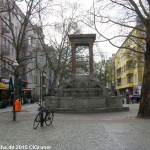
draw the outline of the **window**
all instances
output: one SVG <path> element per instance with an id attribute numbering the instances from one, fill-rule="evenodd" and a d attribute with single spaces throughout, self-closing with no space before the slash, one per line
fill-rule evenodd
<path id="1" fill-rule="evenodd" d="M 13 9 L 12 12 L 12 17 L 14 17 L 14 10 L 16 9 Z"/>
<path id="2" fill-rule="evenodd" d="M 17 27 L 13 25 L 13 27 L 12 27 L 15 37 L 17 37 L 18 33 Z"/>
<path id="3" fill-rule="evenodd" d="M 31 36 L 29 36 L 28 39 L 28 44 L 31 45 Z"/>
<path id="4" fill-rule="evenodd" d="M 7 40 L 7 46 L 9 55 L 10 53 L 10 45 L 11 45 L 9 40 Z"/>
<path id="5" fill-rule="evenodd" d="M 33 76 L 33 83 L 35 83 L 35 76 Z"/>
<path id="6" fill-rule="evenodd" d="M 132 83 L 133 81 L 133 77 L 132 76 L 128 76 L 128 83 Z"/>
<path id="7" fill-rule="evenodd" d="M 126 77 L 124 77 L 124 84 L 126 84 Z"/>
<path id="8" fill-rule="evenodd" d="M 144 42 L 142 45 L 143 50 L 146 50 L 146 44 Z"/>
<path id="9" fill-rule="evenodd" d="M 7 0 L 3 0 L 3 4 L 4 8 L 6 8 L 7 10 L 8 6 Z"/>
<path id="10" fill-rule="evenodd" d="M 10 41 L 5 38 L 3 38 L 3 51 L 7 52 L 7 54 L 10 54 L 10 49 L 11 45 Z"/>
<path id="11" fill-rule="evenodd" d="M 7 73 L 6 67 L 8 70 L 8 64 L 4 63 L 2 69 L 2 76 L 7 77 L 8 75 L 8 71 Z"/>
<path id="12" fill-rule="evenodd" d="M 36 83 L 38 83 L 38 79 L 36 75 Z"/>
<path id="13" fill-rule="evenodd" d="M 2 24 L 4 31 L 5 32 L 9 32 L 9 26 L 8 28 L 9 23 L 7 18 L 5 16 Z"/>
<path id="14" fill-rule="evenodd" d="M 29 71 L 30 71 L 28 75 L 29 79 L 32 79 L 33 75 L 32 77 L 32 72 L 30 68 L 29 67 Z"/>
<path id="15" fill-rule="evenodd" d="M 121 85 L 125 84 L 124 83 L 124 79 L 122 77 L 121 79 Z"/>
<path id="16" fill-rule="evenodd" d="M 10 31 L 9 24 L 10 26 L 8 18 L 5 17 L 5 25 L 8 32 Z"/>
<path id="17" fill-rule="evenodd" d="M 134 78 L 134 82 L 137 82 L 137 75 L 135 73 Z"/>
<path id="18" fill-rule="evenodd" d="M 16 53 L 15 52 L 15 49 L 12 44 L 12 54 Z"/>
<path id="19" fill-rule="evenodd" d="M 144 30 L 142 33 L 142 37 L 146 38 L 144 37 L 146 37 L 146 32 Z"/>
<path id="20" fill-rule="evenodd" d="M 16 25 L 15 28 L 15 32 L 14 33 L 16 37 L 18 36 L 18 32 L 16 31 L 18 31 Z"/>
<path id="21" fill-rule="evenodd" d="M 3 46 L 6 46 L 6 38 L 3 38 Z"/>
<path id="22" fill-rule="evenodd" d="M 11 23 L 11 27 L 14 32 L 14 25 L 15 24 Z"/>
<path id="23" fill-rule="evenodd" d="M 17 15 L 19 21 L 21 22 L 22 19 L 20 14 Z"/>
<path id="24" fill-rule="evenodd" d="M 9 46 L 10 50 L 10 54 L 12 50 L 12 43 L 10 41 L 10 48 Z"/>

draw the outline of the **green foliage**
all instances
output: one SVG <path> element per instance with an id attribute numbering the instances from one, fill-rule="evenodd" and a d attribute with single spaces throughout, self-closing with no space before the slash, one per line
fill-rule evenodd
<path id="1" fill-rule="evenodd" d="M 99 80 L 103 80 L 105 84 L 107 84 L 105 83 L 111 84 L 111 83 L 113 80 L 113 76 L 114 72 L 113 69 L 114 67 L 112 62 L 110 61 L 112 60 L 107 60 L 103 59 L 97 63 L 94 64 L 95 70 L 95 74 Z"/>

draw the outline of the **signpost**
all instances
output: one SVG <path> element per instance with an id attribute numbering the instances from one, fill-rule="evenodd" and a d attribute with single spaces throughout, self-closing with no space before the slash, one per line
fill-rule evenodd
<path id="1" fill-rule="evenodd" d="M 37 56 L 37 65 L 40 71 L 40 104 L 43 108 L 43 74 L 44 68 L 46 64 L 46 57 L 44 56 Z M 42 110 L 41 119 L 41 128 L 43 125 L 43 112 Z"/>

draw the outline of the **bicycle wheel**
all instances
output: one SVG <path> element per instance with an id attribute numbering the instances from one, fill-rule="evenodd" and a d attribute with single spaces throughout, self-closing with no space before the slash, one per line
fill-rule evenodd
<path id="1" fill-rule="evenodd" d="M 39 113 L 34 120 L 33 128 L 36 129 L 39 125 L 41 118 L 41 117 L 40 113 Z"/>
<path id="2" fill-rule="evenodd" d="M 52 124 L 54 116 L 54 115 L 53 111 L 49 112 L 45 117 L 45 123 L 48 127 L 51 123 Z"/>

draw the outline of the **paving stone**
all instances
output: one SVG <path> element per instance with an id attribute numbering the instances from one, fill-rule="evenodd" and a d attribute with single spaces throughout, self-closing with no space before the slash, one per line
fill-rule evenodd
<path id="1" fill-rule="evenodd" d="M 37 105 L 32 103 L 31 107 L 24 107 L 24 111 L 17 113 L 17 120 L 12 122 L 12 111 L 7 111 L 0 114 L 0 148 L 6 146 L 14 146 L 15 148 L 26 149 L 33 149 L 44 148 L 38 146 L 50 146 L 46 149 L 57 150 L 149 150 L 150 146 L 150 127 L 149 129 L 150 119 L 141 119 L 135 118 L 138 110 L 138 104 L 133 104 L 125 105 L 130 107 L 130 111 L 120 112 L 83 114 L 55 114 L 53 126 L 49 126 L 39 127 L 35 130 L 33 127 L 33 121 L 37 113 Z"/>

